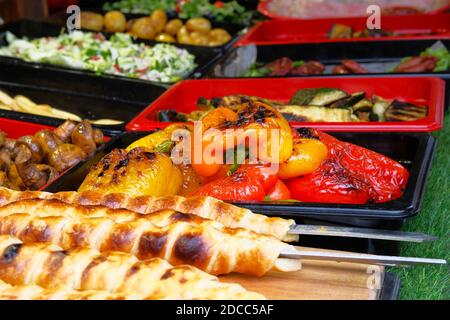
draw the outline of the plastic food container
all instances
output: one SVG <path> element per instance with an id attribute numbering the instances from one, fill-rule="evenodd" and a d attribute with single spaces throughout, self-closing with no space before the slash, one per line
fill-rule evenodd
<path id="1" fill-rule="evenodd" d="M 298 2 L 302 14 L 300 18 L 303 19 L 307 19 L 329 17 L 339 17 L 362 16 L 366 13 L 367 7 L 370 5 L 379 5 L 382 9 L 394 7 L 415 7 L 428 14 L 434 14 L 444 12 L 450 8 L 448 1 L 442 0 L 393 0 L 395 1 L 387 0 L 366 1 L 356 0 L 345 1 L 333 0 L 324 1 L 318 0 L 304 0 Z M 260 1 L 260 2 L 257 8 L 260 13 L 272 19 L 300 19 L 279 14 L 270 10 L 270 6 L 273 0 Z M 291 8 L 293 4 L 288 4 Z"/>
<path id="2" fill-rule="evenodd" d="M 48 126 L 35 123 L 26 122 L 10 119 L 0 118 L 0 130 L 6 133 L 8 138 L 17 139 L 25 135 L 34 135 L 39 131 L 44 129 L 51 130 L 55 129 L 55 127 Z M 68 169 L 51 181 L 50 181 L 39 190 L 43 190 L 49 185 L 56 181 L 61 177 L 67 172 L 88 160 L 89 159 L 85 159 L 78 164 L 73 167 Z M 105 141 L 109 141 L 109 138 L 105 136 Z M 98 148 L 99 151 L 104 145 Z"/>
<path id="3" fill-rule="evenodd" d="M 402 198 L 385 203 L 360 205 L 340 204 L 303 203 L 298 202 L 280 203 L 261 202 L 257 203 L 236 203 L 240 206 L 248 208 L 255 212 L 273 216 L 281 216 L 287 218 L 292 218 L 300 222 L 312 220 L 359 226 L 392 228 L 401 226 L 404 220 L 418 213 L 420 209 L 426 179 L 435 148 L 435 140 L 431 135 L 425 134 L 399 133 L 334 133 L 333 135 L 342 140 L 350 142 L 380 153 L 400 162 L 409 169 L 410 176 Z M 144 132 L 128 132 L 112 138 L 105 146 L 100 148 L 94 157 L 88 161 L 75 167 L 49 186 L 46 190 L 51 192 L 77 190 L 89 171 L 90 167 L 115 148 L 125 148 L 134 141 L 151 133 L 152 131 Z"/>
<path id="4" fill-rule="evenodd" d="M 95 83 L 97 79 L 89 77 L 83 84 L 87 86 L 90 81 L 93 84 L 91 90 L 84 92 L 74 92 L 64 89 L 58 89 L 43 87 L 42 84 L 46 82 L 45 78 L 48 74 L 43 74 L 36 78 L 42 81 L 39 86 L 27 85 L 3 81 L 0 80 L 0 90 L 5 92 L 12 97 L 18 95 L 22 95 L 27 97 L 37 104 L 46 104 L 64 111 L 70 112 L 78 116 L 83 119 L 112 119 L 124 121 L 122 124 L 110 125 L 97 125 L 96 127 L 100 129 L 107 135 L 113 135 L 125 131 L 125 126 L 132 118 L 137 116 L 147 105 L 166 90 L 161 87 L 155 87 L 151 90 L 144 91 L 145 95 L 132 100 L 122 99 L 119 94 L 104 95 L 100 93 L 97 95 L 89 95 L 94 93 Z M 0 110 L 0 117 L 1 117 L 42 124 L 52 126 L 58 126 L 64 122 L 64 120 L 50 117 L 20 112 L 4 110 Z"/>
<path id="5" fill-rule="evenodd" d="M 52 36 L 56 36 L 60 34 L 62 27 L 55 24 L 25 20 L 14 23 L 5 25 L 0 28 L 0 46 L 6 45 L 5 32 L 9 31 L 19 37 L 26 37 L 31 39 L 41 37 Z M 32 68 L 42 70 L 62 70 L 66 73 L 72 73 L 88 76 L 95 76 L 99 82 L 105 79 L 111 79 L 136 83 L 143 83 L 148 86 L 151 85 L 167 87 L 171 85 L 168 83 L 154 82 L 145 80 L 135 79 L 123 76 L 106 75 L 106 74 L 99 76 L 94 73 L 89 71 L 38 63 L 26 62 L 20 59 L 0 56 L 0 65 L 7 63 L 17 63 Z M 208 70 L 211 65 L 219 59 L 222 54 L 220 50 L 208 50 L 201 47 L 191 46 L 184 48 L 196 57 L 195 61 L 198 66 L 185 78 L 196 78 L 200 77 Z M 144 40 L 135 40 L 138 42 L 153 44 Z"/>
<path id="6" fill-rule="evenodd" d="M 423 77 L 395 78 L 347 78 L 306 78 L 248 79 L 230 79 L 183 81 L 169 89 L 127 125 L 127 130 L 148 130 L 168 126 L 170 122 L 157 122 L 157 111 L 172 109 L 179 112 L 189 112 L 197 109 L 197 99 L 201 97 L 210 98 L 238 94 L 242 94 L 287 102 L 299 89 L 324 87 L 331 88 L 338 88 L 350 93 L 365 91 L 367 96 L 376 95 L 388 99 L 395 99 L 428 106 L 428 114 L 426 118 L 416 121 L 394 122 L 294 122 L 290 124 L 295 127 L 303 127 L 308 126 L 327 131 L 366 132 L 428 132 L 437 130 L 442 127 L 444 103 L 445 85 L 442 79 Z"/>
<path id="7" fill-rule="evenodd" d="M 439 77 L 447 82 L 447 93 L 450 87 L 450 70 L 435 72 L 398 73 L 390 72 L 391 68 L 395 67 L 404 57 L 419 56 L 421 52 L 436 44 L 437 40 L 417 40 L 391 41 L 382 40 L 376 41 L 334 42 L 273 45 L 258 45 L 250 49 L 246 46 L 238 46 L 228 51 L 210 70 L 206 76 L 210 78 L 243 78 L 242 73 L 248 70 L 248 60 L 265 64 L 285 56 L 293 60 L 316 60 L 327 66 L 323 75 L 312 75 L 315 77 L 336 77 L 340 78 L 351 77 L 409 77 L 414 76 Z M 360 74 L 331 74 L 332 67 L 340 64 L 343 59 L 352 59 L 367 69 L 370 73 Z M 450 39 L 440 41 L 450 51 Z M 283 77 L 313 77 L 311 75 L 299 76 L 288 75 Z M 450 102 L 447 97 L 446 107 L 450 106 Z"/>
<path id="8" fill-rule="evenodd" d="M 397 33 L 393 36 L 356 38 L 330 39 L 329 34 L 334 24 L 342 24 L 350 27 L 355 31 L 361 30 L 366 28 L 367 17 L 302 20 L 268 20 L 258 23 L 234 45 L 245 45 L 249 44 L 266 45 L 296 43 L 335 42 L 340 42 L 397 40 L 450 39 L 450 14 L 438 14 L 436 15 L 392 16 L 387 16 L 382 18 L 382 30 Z"/>
<path id="9" fill-rule="evenodd" d="M 245 28 L 244 26 L 231 23 L 223 22 L 218 22 L 207 18 L 211 22 L 212 28 L 222 28 L 226 30 L 232 37 L 230 41 L 223 45 L 219 46 L 212 47 L 206 46 L 199 46 L 185 45 L 177 43 L 175 44 L 179 47 L 188 49 L 191 48 L 201 48 L 210 51 L 214 52 L 218 51 L 225 51 L 238 41 L 240 37 L 240 32 Z M 44 21 L 51 23 L 57 24 L 61 26 L 65 25 L 69 15 L 64 11 L 63 11 L 50 16 Z M 99 7 L 85 6 L 87 7 L 82 6 L 81 9 L 83 11 L 90 11 L 99 13 L 104 15 L 107 11 L 102 10 L 100 5 Z M 124 14 L 127 20 L 136 19 L 143 17 L 148 17 L 148 15 L 140 14 Z M 168 13 L 168 19 L 174 19 L 179 17 L 176 13 Z M 152 41 L 148 41 L 149 43 L 156 44 L 162 42 Z M 187 19 L 181 19 L 185 22 Z"/>

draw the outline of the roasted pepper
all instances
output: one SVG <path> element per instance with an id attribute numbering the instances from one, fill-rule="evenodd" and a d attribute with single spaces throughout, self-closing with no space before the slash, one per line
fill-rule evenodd
<path id="1" fill-rule="evenodd" d="M 171 140 L 173 132 L 178 129 L 185 129 L 190 131 L 194 131 L 192 125 L 188 124 L 172 124 L 163 129 L 164 130 L 157 131 L 134 142 L 127 147 L 125 151 L 129 151 L 137 147 L 141 147 L 146 149 L 146 151 L 153 151 L 159 146 L 163 143 Z"/>
<path id="2" fill-rule="evenodd" d="M 268 192 L 265 198 L 265 200 L 269 201 L 286 200 L 291 199 L 291 194 L 288 187 L 286 185 L 282 180 L 278 179 L 275 184 Z"/>
<path id="3" fill-rule="evenodd" d="M 221 200 L 236 201 L 263 201 L 266 193 L 262 184 L 259 179 L 244 170 L 238 170 L 230 176 L 212 181 L 202 187 L 194 193 L 194 195 L 211 196 Z"/>
<path id="4" fill-rule="evenodd" d="M 293 141 L 291 128 L 286 120 L 276 109 L 264 103 L 257 101 L 253 101 L 243 104 L 237 108 L 237 119 L 232 122 L 232 110 L 225 112 L 216 110 L 228 108 L 218 108 L 205 115 L 203 119 L 207 129 L 217 129 L 218 131 L 205 130 L 202 134 L 202 151 L 208 148 L 208 150 L 221 150 L 224 152 L 228 149 L 235 148 L 238 146 L 246 146 L 249 150 L 250 158 L 258 160 L 267 163 L 281 163 L 289 159 L 293 151 Z M 211 160 L 218 155 L 204 153 L 200 162 L 194 160 L 193 167 L 197 173 L 203 176 L 212 176 L 217 173 L 223 161 L 215 162 Z M 216 158 L 222 160 L 223 153 Z M 273 145 L 272 140 L 272 136 L 274 140 L 278 145 Z M 278 135 L 275 135 L 275 130 L 278 130 Z M 191 148 L 195 148 L 194 143 Z"/>
<path id="5" fill-rule="evenodd" d="M 208 183 L 201 187 L 198 191 L 193 194 L 197 195 L 212 196 L 222 200 L 243 201 L 257 200 L 262 201 L 269 190 L 272 189 L 277 181 L 277 175 L 267 170 L 263 170 L 267 167 L 263 165 L 256 165 L 242 164 L 236 171 L 229 176 L 223 178 L 219 178 Z"/>
<path id="6" fill-rule="evenodd" d="M 78 190 L 79 191 L 92 191 L 116 193 L 123 193 L 131 197 L 135 197 L 145 195 L 157 196 L 176 195 L 180 190 L 182 186 L 182 175 L 180 171 L 172 162 L 169 156 L 163 153 L 157 153 L 149 152 L 142 148 L 138 147 L 128 152 L 122 149 L 115 149 L 93 166 Z"/>
<path id="7" fill-rule="evenodd" d="M 294 144 L 293 153 L 289 159 L 285 162 L 280 164 L 279 173 L 278 172 L 279 177 L 283 179 L 296 177 L 310 173 L 317 169 L 326 158 L 328 153 L 328 150 L 324 143 L 317 139 L 299 138 L 294 139 Z"/>
<path id="8" fill-rule="evenodd" d="M 368 203 L 380 203 L 396 199 L 400 197 L 407 182 L 409 174 L 406 168 L 395 161 L 373 151 L 348 143 L 340 141 L 333 137 L 320 131 L 310 130 L 315 135 L 326 145 L 329 151 L 327 159 L 314 172 L 289 181 L 288 186 L 293 198 L 301 201 L 310 202 L 343 203 L 363 204 Z"/>

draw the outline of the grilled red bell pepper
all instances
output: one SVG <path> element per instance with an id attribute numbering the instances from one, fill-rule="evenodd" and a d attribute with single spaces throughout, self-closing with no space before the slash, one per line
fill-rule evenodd
<path id="1" fill-rule="evenodd" d="M 333 137 L 319 131 L 313 131 L 327 147 L 329 151 L 328 157 L 317 170 L 310 174 L 289 180 L 288 185 L 291 194 L 294 199 L 307 202 L 338 203 L 362 204 L 369 203 L 379 203 L 389 201 L 400 197 L 407 182 L 409 174 L 406 168 L 395 161 L 375 152 L 352 144 L 340 141 Z"/>
<path id="2" fill-rule="evenodd" d="M 222 200 L 239 201 L 263 201 L 268 191 L 273 188 L 273 187 L 277 181 L 277 175 L 273 173 L 269 173 L 263 169 L 264 165 L 256 165 L 242 164 L 232 175 L 216 179 L 206 184 L 194 193 L 194 195 L 212 196 Z"/>
<path id="3" fill-rule="evenodd" d="M 291 194 L 288 188 L 284 182 L 282 180 L 278 179 L 275 184 L 268 192 L 266 196 L 266 200 L 270 201 L 281 200 L 286 200 L 291 199 Z"/>

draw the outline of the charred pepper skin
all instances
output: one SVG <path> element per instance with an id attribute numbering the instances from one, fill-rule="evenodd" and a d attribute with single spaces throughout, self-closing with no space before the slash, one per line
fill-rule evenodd
<path id="1" fill-rule="evenodd" d="M 336 203 L 356 204 L 379 203 L 390 201 L 401 197 L 409 176 L 408 170 L 394 160 L 370 150 L 345 142 L 340 141 L 325 133 L 314 130 L 321 140 L 327 147 L 329 151 L 329 156 L 318 169 L 311 173 L 288 181 L 288 186 L 294 199 L 307 202 Z"/>

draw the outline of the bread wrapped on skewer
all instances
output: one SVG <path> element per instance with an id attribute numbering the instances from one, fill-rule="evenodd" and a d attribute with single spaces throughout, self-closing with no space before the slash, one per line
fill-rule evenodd
<path id="1" fill-rule="evenodd" d="M 126 295 L 118 293 L 111 293 L 106 291 L 94 290 L 78 291 L 65 287 L 46 289 L 36 285 L 20 286 L 12 286 L 0 280 L 0 300 L 140 300 L 145 299 L 138 295 Z"/>
<path id="2" fill-rule="evenodd" d="M 23 244 L 20 240 L 6 236 L 0 236 L 0 280 L 15 286 L 37 285 L 47 289 L 66 287 L 76 290 L 98 290 L 127 295 L 137 295 L 152 299 L 263 299 L 264 297 L 257 293 L 246 291 L 242 286 L 235 284 L 221 283 L 217 277 L 208 274 L 194 267 L 185 265 L 174 267 L 164 260 L 157 258 L 141 261 L 129 254 L 114 251 L 101 253 L 92 249 L 83 248 L 72 250 L 63 250 L 57 246 L 51 244 L 41 243 Z"/>
<path id="3" fill-rule="evenodd" d="M 148 214 L 157 211 L 169 209 L 184 213 L 188 213 L 197 215 L 201 217 L 217 221 L 227 227 L 236 228 L 244 228 L 259 233 L 271 235 L 283 241 L 294 241 L 298 240 L 298 235 L 293 235 L 288 233 L 290 228 L 295 222 L 290 220 L 256 214 L 249 210 L 235 206 L 211 197 L 191 197 L 187 198 L 180 196 L 175 196 L 157 197 L 147 196 L 131 198 L 122 194 L 102 194 L 94 192 L 66 192 L 52 193 L 33 191 L 18 192 L 5 188 L 0 188 L 0 206 L 19 200 L 39 198 L 42 199 L 57 199 L 66 203 L 72 204 L 89 205 L 100 205 L 115 209 L 120 208 L 126 209 L 143 214 Z"/>
<path id="4" fill-rule="evenodd" d="M 174 265 L 188 264 L 214 275 L 235 272 L 260 276 L 275 268 L 282 271 L 300 270 L 301 264 L 299 260 L 286 261 L 278 258 L 283 249 L 288 250 L 292 247 L 271 236 L 260 235 L 245 229 L 223 227 L 218 223 L 191 215 L 182 214 L 168 210 L 147 215 L 142 215 L 126 210 L 115 210 L 102 207 L 87 207 L 68 204 L 55 200 L 36 199 L 14 202 L 0 208 L 0 233 L 17 237 L 26 243 L 39 242 L 50 242 L 67 249 L 86 247 L 103 251 L 118 251 L 130 253 L 143 260 L 155 257 L 163 258 Z M 189 221 L 194 217 L 194 223 Z"/>

